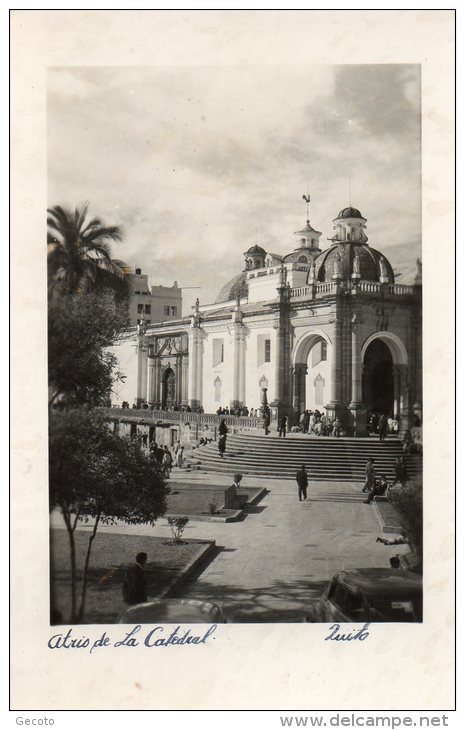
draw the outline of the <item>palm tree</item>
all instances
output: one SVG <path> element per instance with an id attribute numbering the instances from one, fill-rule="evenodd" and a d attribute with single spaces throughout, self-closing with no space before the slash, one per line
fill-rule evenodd
<path id="1" fill-rule="evenodd" d="M 111 259 L 110 241 L 118 242 L 122 240 L 122 232 L 118 226 L 106 226 L 99 217 L 95 217 L 87 221 L 88 203 L 73 211 L 59 206 L 49 208 L 47 222 L 48 227 L 47 238 L 49 281 L 51 288 L 58 286 L 67 293 L 74 294 L 81 290 L 111 288 L 124 298 L 128 293 L 128 282 L 123 272 Z"/>

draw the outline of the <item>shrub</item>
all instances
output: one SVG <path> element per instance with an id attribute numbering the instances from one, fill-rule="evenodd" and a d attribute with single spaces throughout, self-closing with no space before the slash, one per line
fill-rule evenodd
<path id="1" fill-rule="evenodd" d="M 422 554 L 423 532 L 423 508 L 422 483 L 418 480 L 413 480 L 408 482 L 405 486 L 397 485 L 389 490 L 388 496 L 389 500 L 398 511 L 405 517 L 412 541 L 419 556 Z"/>
<path id="2" fill-rule="evenodd" d="M 168 518 L 168 522 L 173 536 L 174 543 L 178 543 L 181 541 L 181 537 L 190 519 L 186 516 L 181 516 L 179 517 L 172 517 Z"/>

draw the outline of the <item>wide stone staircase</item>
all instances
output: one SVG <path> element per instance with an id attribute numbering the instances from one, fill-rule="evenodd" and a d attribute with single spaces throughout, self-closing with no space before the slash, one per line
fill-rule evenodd
<path id="1" fill-rule="evenodd" d="M 193 450 L 187 461 L 190 468 L 231 474 L 238 473 L 273 478 L 294 478 L 298 468 L 304 463 L 311 480 L 364 481 L 366 460 L 370 457 L 375 460 L 375 469 L 378 476 L 385 474 L 388 481 L 393 478 L 395 458 L 402 455 L 402 444 L 397 437 L 389 437 L 382 443 L 376 437 L 366 438 L 350 438 L 312 437 L 289 434 L 286 439 L 249 433 L 228 435 L 225 456 L 221 459 L 215 442 Z M 408 478 L 422 477 L 422 457 L 416 454 L 406 456 Z"/>

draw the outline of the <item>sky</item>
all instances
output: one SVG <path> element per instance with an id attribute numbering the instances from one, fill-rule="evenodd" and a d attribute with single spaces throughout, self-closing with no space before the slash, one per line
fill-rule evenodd
<path id="1" fill-rule="evenodd" d="M 412 280 L 421 250 L 421 144 L 420 67 L 416 65 L 346 65 L 342 66 L 216 67 L 57 67 L 48 70 L 48 205 L 78 206 L 88 200 L 90 214 L 99 216 L 108 224 L 122 226 L 124 242 L 113 245 L 113 255 L 149 275 L 149 283 L 201 288 L 185 290 L 183 311 L 187 314 L 197 295 L 202 305 L 213 302 L 223 284 L 244 269 L 244 252 L 256 242 L 270 252 L 284 255 L 296 248 L 293 233 L 303 227 L 307 214 L 302 194 L 310 193 L 310 222 L 321 233 L 320 248 L 327 248 L 337 213 L 351 202 L 366 219 L 369 244 L 386 254 L 402 282 Z"/>

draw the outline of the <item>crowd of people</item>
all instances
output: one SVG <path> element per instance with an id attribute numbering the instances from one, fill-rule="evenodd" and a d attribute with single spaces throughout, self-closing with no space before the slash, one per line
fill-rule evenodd
<path id="1" fill-rule="evenodd" d="M 161 470 L 165 479 L 169 479 L 173 466 L 180 468 L 184 468 L 185 463 L 184 446 L 178 442 L 176 443 L 173 455 L 167 445 L 159 448 L 156 442 L 152 442 L 149 451 L 151 458 L 160 465 Z"/>
<path id="2" fill-rule="evenodd" d="M 292 427 L 290 432 L 299 432 L 311 435 L 322 436 L 331 436 L 338 437 L 345 434 L 342 430 L 341 422 L 337 417 L 332 419 L 317 409 L 313 410 L 307 409 L 300 414 L 298 425 Z"/>
<path id="3" fill-rule="evenodd" d="M 217 415 L 222 416 L 252 417 L 260 417 L 261 414 L 260 409 L 248 408 L 246 405 L 234 408 L 230 407 L 219 407 L 216 412 Z"/>

